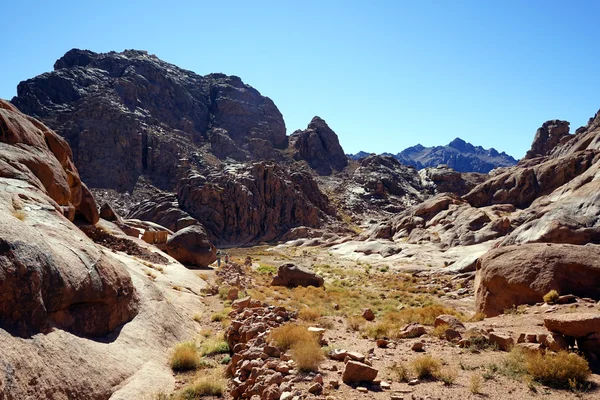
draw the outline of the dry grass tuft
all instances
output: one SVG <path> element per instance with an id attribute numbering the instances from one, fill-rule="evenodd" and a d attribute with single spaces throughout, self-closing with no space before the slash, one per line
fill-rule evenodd
<path id="1" fill-rule="evenodd" d="M 298 314 L 298 318 L 305 321 L 313 322 L 319 319 L 322 315 L 319 311 L 313 308 L 309 307 L 304 307 L 299 310 Z"/>
<path id="2" fill-rule="evenodd" d="M 363 317 L 359 316 L 351 316 L 346 319 L 346 322 L 349 328 L 353 331 L 359 331 L 364 324 L 365 323 L 365 319 Z"/>
<path id="3" fill-rule="evenodd" d="M 405 364 L 401 362 L 399 363 L 394 362 L 394 364 L 390 367 L 389 368 L 390 372 L 394 375 L 399 382 L 408 382 L 410 379 L 409 369 L 407 368 Z"/>
<path id="4" fill-rule="evenodd" d="M 444 367 L 434 376 L 441 381 L 446 385 L 448 386 L 452 385 L 458 376 L 458 370 L 454 367 Z"/>
<path id="5" fill-rule="evenodd" d="M 479 374 L 475 374 L 471 376 L 470 380 L 469 389 L 471 393 L 476 394 L 481 394 L 482 378 Z"/>
<path id="6" fill-rule="evenodd" d="M 196 345 L 192 340 L 187 342 L 183 342 L 176 345 L 172 356 L 170 362 L 171 368 L 175 371 L 183 371 L 187 370 L 196 369 L 199 365 L 200 359 Z"/>
<path id="7" fill-rule="evenodd" d="M 290 323 L 273 329 L 269 335 L 269 340 L 277 347 L 281 349 L 287 350 L 293 347 L 297 344 L 308 343 L 312 342 L 316 340 L 316 335 L 308 331 L 306 326 Z"/>
<path id="8" fill-rule="evenodd" d="M 229 352 L 229 347 L 227 343 L 224 339 L 222 334 L 211 338 L 207 338 L 201 345 L 201 351 L 202 355 L 207 355 L 227 353 Z"/>
<path id="9" fill-rule="evenodd" d="M 430 355 L 423 355 L 419 356 L 412 360 L 411 365 L 418 379 L 428 379 L 435 378 L 439 375 L 441 367 L 441 362 Z"/>
<path id="10" fill-rule="evenodd" d="M 220 397 L 224 394 L 226 387 L 226 381 L 223 375 L 223 372 L 219 370 L 215 370 L 210 374 L 200 378 L 192 384 L 185 387 L 175 397 L 176 400 L 188 400 L 197 399 L 206 396 L 213 396 Z"/>
<path id="11" fill-rule="evenodd" d="M 11 212 L 12 216 L 22 221 L 24 221 L 26 218 L 26 212 L 20 209 L 19 210 L 15 210 Z"/>
<path id="12" fill-rule="evenodd" d="M 317 338 L 313 336 L 309 341 L 298 342 L 291 347 L 291 355 L 297 366 L 300 371 L 305 372 L 317 371 L 320 364 L 324 359 L 324 353 L 317 341 Z"/>
<path id="13" fill-rule="evenodd" d="M 552 304 L 556 302 L 556 299 L 557 301 L 559 297 L 559 293 L 555 290 L 550 290 L 547 294 L 543 296 L 543 300 L 545 303 Z"/>
<path id="14" fill-rule="evenodd" d="M 467 319 L 467 322 L 476 322 L 483 321 L 486 317 L 485 313 L 479 312 L 478 312 L 474 314 L 474 315 Z"/>

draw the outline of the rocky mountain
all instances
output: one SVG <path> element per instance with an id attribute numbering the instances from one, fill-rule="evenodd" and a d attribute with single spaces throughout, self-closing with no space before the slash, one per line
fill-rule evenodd
<path id="1" fill-rule="evenodd" d="M 286 149 L 288 141 L 284 122 L 281 114 L 273 102 L 237 77 L 218 74 L 203 76 L 179 68 L 143 51 L 128 50 L 121 53 L 96 53 L 85 50 L 73 49 L 56 61 L 53 71 L 20 83 L 17 89 L 17 95 L 12 101 L 21 111 L 42 120 L 65 138 L 73 150 L 73 157 L 84 181 L 92 187 L 112 188 L 121 191 L 131 191 L 140 175 L 148 176 L 154 185 L 166 190 L 173 189 L 185 170 L 180 160 L 185 159 L 197 166 L 205 162 L 200 152 L 203 148 L 220 158 L 240 160 L 281 158 L 276 149 Z"/>
<path id="2" fill-rule="evenodd" d="M 418 169 L 430 167 L 435 167 L 445 164 L 459 172 L 470 172 L 487 173 L 493 169 L 499 167 L 508 167 L 516 164 L 517 160 L 503 152 L 499 152 L 493 148 L 485 149 L 480 146 L 475 146 L 457 137 L 446 146 L 425 147 L 419 144 L 408 148 L 394 155 L 389 153 L 384 154 L 391 155 L 405 165 L 413 166 Z M 362 151 L 354 155 L 348 155 L 348 157 L 357 160 L 364 157 L 368 154 Z"/>

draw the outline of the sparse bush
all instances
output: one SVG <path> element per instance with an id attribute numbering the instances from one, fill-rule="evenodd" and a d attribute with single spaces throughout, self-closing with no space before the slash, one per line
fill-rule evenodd
<path id="1" fill-rule="evenodd" d="M 296 324 L 292 323 L 288 323 L 272 330 L 269 336 L 269 340 L 272 341 L 275 346 L 281 349 L 288 350 L 298 343 L 308 343 L 316 340 L 316 335 L 308 331 L 306 326 Z"/>
<path id="2" fill-rule="evenodd" d="M 389 369 L 399 382 L 408 382 L 410 378 L 409 371 L 405 364 L 400 362 L 401 363 L 398 363 L 394 362 L 394 363 Z"/>
<path id="3" fill-rule="evenodd" d="M 216 371 L 211 374 L 200 378 L 192 384 L 184 388 L 177 394 L 176 399 L 179 400 L 191 400 L 200 398 L 206 396 L 214 396 L 221 397 L 225 391 L 226 386 L 226 382 L 221 371 L 217 372 Z"/>
<path id="4" fill-rule="evenodd" d="M 194 369 L 198 367 L 200 359 L 198 352 L 197 346 L 192 340 L 187 342 L 183 342 L 176 345 L 172 356 L 170 362 L 171 368 L 175 371 L 182 371 Z"/>
<path id="5" fill-rule="evenodd" d="M 313 322 L 320 318 L 322 316 L 320 312 L 317 310 L 313 308 L 309 307 L 304 307 L 299 310 L 298 314 L 298 318 L 302 319 L 301 320 Z"/>
<path id="6" fill-rule="evenodd" d="M 469 390 L 474 394 L 480 394 L 481 392 L 482 379 L 480 375 L 478 374 L 473 374 L 470 379 Z"/>
<path id="7" fill-rule="evenodd" d="M 545 303 L 552 304 L 556 302 L 556 299 L 557 301 L 559 297 L 559 293 L 555 290 L 550 290 L 547 294 L 543 296 L 543 300 Z"/>
<path id="8" fill-rule="evenodd" d="M 449 329 L 449 326 L 444 324 L 438 326 L 432 331 L 432 335 L 436 337 L 441 339 L 445 339 L 446 335 L 446 330 Z"/>
<path id="9" fill-rule="evenodd" d="M 324 357 L 323 351 L 317 341 L 317 338 L 313 336 L 309 341 L 298 342 L 291 347 L 291 356 L 296 363 L 299 370 L 304 372 L 317 371 L 320 364 L 323 361 Z"/>
<path id="10" fill-rule="evenodd" d="M 228 364 L 231 360 L 231 356 L 228 355 L 224 356 L 221 360 L 221 364 Z"/>
<path id="11" fill-rule="evenodd" d="M 447 367 L 440 369 L 440 370 L 436 375 L 435 377 L 441 381 L 446 385 L 448 386 L 453 384 L 456 379 L 458 375 L 458 372 L 456 368 L 452 367 Z"/>
<path id="12" fill-rule="evenodd" d="M 360 316 L 351 316 L 346 319 L 346 322 L 348 326 L 352 331 L 356 331 L 360 330 L 362 326 L 365 322 L 364 318 Z"/>
<path id="13" fill-rule="evenodd" d="M 486 316 L 485 313 L 479 312 L 477 312 L 466 321 L 469 322 L 477 322 L 482 321 L 484 320 Z"/>
<path id="14" fill-rule="evenodd" d="M 582 357 L 574 353 L 569 353 L 565 351 L 555 353 L 525 353 L 525 366 L 526 370 L 532 377 L 536 381 L 548 386 L 556 388 L 568 388 L 583 385 L 591 373 L 587 361 Z"/>
<path id="15" fill-rule="evenodd" d="M 202 355 L 220 354 L 229 352 L 229 347 L 227 343 L 223 338 L 222 335 L 215 337 L 206 339 L 201 345 L 201 349 Z"/>
<path id="16" fill-rule="evenodd" d="M 272 265 L 266 264 L 260 264 L 259 267 L 256 268 L 256 271 L 263 274 L 267 274 L 269 273 L 276 274 L 278 269 L 278 268 Z"/>
<path id="17" fill-rule="evenodd" d="M 441 362 L 430 355 L 423 355 L 419 356 L 412 360 L 411 365 L 418 379 L 427 379 L 436 378 L 439 374 L 441 367 Z"/>
<path id="18" fill-rule="evenodd" d="M 202 313 L 197 313 L 193 315 L 193 320 L 197 322 L 201 322 L 202 320 Z"/>

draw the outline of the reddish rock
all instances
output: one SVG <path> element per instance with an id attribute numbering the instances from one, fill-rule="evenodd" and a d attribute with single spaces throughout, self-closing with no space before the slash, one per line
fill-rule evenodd
<path id="1" fill-rule="evenodd" d="M 434 327 L 436 327 L 446 325 L 451 328 L 458 330 L 465 329 L 465 327 L 463 323 L 454 316 L 452 315 L 442 314 L 444 315 L 440 315 L 435 319 L 434 323 Z"/>
<path id="2" fill-rule="evenodd" d="M 562 244 L 535 244 L 510 246 L 493 249 L 480 258 L 477 264 L 476 287 L 476 310 L 490 316 L 495 316 L 516 305 L 525 304 L 533 304 L 543 301 L 543 296 L 551 290 L 556 290 L 560 293 L 570 293 L 583 297 L 599 298 L 598 288 L 600 284 L 600 249 L 596 246 L 581 246 Z"/>
<path id="3" fill-rule="evenodd" d="M 596 313 L 585 313 L 581 314 L 568 314 L 548 316 L 544 318 L 544 325 L 549 331 L 576 338 L 585 337 L 592 334 L 600 332 L 600 314 Z"/>
<path id="4" fill-rule="evenodd" d="M 363 318 L 368 321 L 372 321 L 375 319 L 375 315 L 371 309 L 369 308 L 363 310 L 362 315 Z"/>
<path id="5" fill-rule="evenodd" d="M 368 382 L 372 382 L 377 376 L 378 370 L 372 367 L 360 362 L 351 360 L 346 363 L 344 370 L 342 374 L 342 381 L 348 384 L 353 383 Z"/>
<path id="6" fill-rule="evenodd" d="M 561 334 L 552 332 L 550 334 L 546 335 L 542 342 L 543 345 L 551 350 L 556 352 L 568 349 L 569 345 L 565 338 Z"/>
<path id="7" fill-rule="evenodd" d="M 489 339 L 490 343 L 497 345 L 499 350 L 507 351 L 511 349 L 513 347 L 514 343 L 514 339 L 508 335 L 495 333 L 496 332 L 490 332 L 489 335 Z"/>
<path id="8" fill-rule="evenodd" d="M 402 338 L 403 339 L 408 338 L 412 338 L 421 336 L 426 333 L 426 331 L 425 327 L 417 323 L 410 323 L 402 328 L 402 330 L 397 334 L 398 338 Z"/>

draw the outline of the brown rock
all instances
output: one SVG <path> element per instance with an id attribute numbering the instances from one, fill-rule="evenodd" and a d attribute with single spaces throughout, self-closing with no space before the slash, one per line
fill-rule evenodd
<path id="1" fill-rule="evenodd" d="M 546 347 L 553 351 L 557 352 L 559 351 L 568 349 L 569 345 L 563 335 L 556 333 L 551 332 L 550 334 L 546 335 L 542 343 Z"/>
<path id="2" fill-rule="evenodd" d="M 95 200 L 93 196 L 85 184 L 81 183 L 81 202 L 76 207 L 77 214 L 81 215 L 86 221 L 93 225 L 95 225 L 99 220 L 99 214 L 97 206 Z"/>
<path id="3" fill-rule="evenodd" d="M 377 339 L 376 342 L 377 347 L 382 348 L 387 348 L 389 344 L 389 341 L 385 339 Z"/>
<path id="4" fill-rule="evenodd" d="M 408 338 L 412 338 L 421 336 L 426 333 L 426 331 L 425 327 L 417 323 L 411 323 L 402 328 L 402 329 L 397 335 L 398 337 L 403 339 Z"/>
<path id="5" fill-rule="evenodd" d="M 507 335 L 495 333 L 496 332 L 490 332 L 489 335 L 489 341 L 493 344 L 497 345 L 500 350 L 507 351 L 511 349 L 513 347 L 514 343 L 514 339 Z"/>
<path id="6" fill-rule="evenodd" d="M 166 250 L 168 254 L 180 262 L 186 264 L 186 263 L 193 264 L 200 267 L 206 267 L 216 260 L 216 248 L 208 239 L 206 232 L 200 225 L 193 225 L 176 232 L 168 241 L 166 245 Z"/>
<path id="7" fill-rule="evenodd" d="M 476 309 L 488 316 L 495 316 L 516 305 L 525 304 L 534 304 L 542 301 L 545 294 L 554 289 L 561 293 L 572 293 L 579 296 L 598 297 L 597 287 L 600 286 L 600 249 L 595 246 L 579 246 L 563 244 L 557 245 L 537 244 L 510 246 L 493 249 L 480 258 L 477 265 L 476 288 Z"/>
<path id="8" fill-rule="evenodd" d="M 464 324 L 454 316 L 445 314 L 444 314 L 437 317 L 434 322 L 434 327 L 436 327 L 446 325 L 455 330 L 464 330 L 465 328 Z"/>
<path id="9" fill-rule="evenodd" d="M 232 288 L 230 288 L 227 295 L 227 300 L 232 301 L 237 300 L 239 295 L 239 289 L 234 287 Z"/>
<path id="10" fill-rule="evenodd" d="M 547 329 L 552 332 L 559 333 L 565 336 L 569 336 L 577 338 L 581 337 L 585 337 L 592 334 L 600 332 L 600 314 L 596 313 L 585 313 L 583 314 L 568 314 L 548 316 L 544 318 L 544 324 Z"/>
<path id="11" fill-rule="evenodd" d="M 283 264 L 278 269 L 277 275 L 273 277 L 271 284 L 273 286 L 285 286 L 289 287 L 306 286 L 310 286 L 319 287 L 323 286 L 324 281 L 323 278 L 312 272 L 292 264 Z"/>
<path id="12" fill-rule="evenodd" d="M 375 319 L 375 315 L 371 309 L 369 308 L 367 308 L 363 310 L 362 315 L 363 318 L 368 321 L 372 321 Z"/>
<path id="13" fill-rule="evenodd" d="M 309 392 L 309 393 L 317 395 L 321 394 L 323 391 L 323 385 L 319 383 L 314 383 L 314 384 L 310 386 L 308 390 Z"/>
<path id="14" fill-rule="evenodd" d="M 344 383 L 349 383 L 370 382 L 374 380 L 378 374 L 378 370 L 367 365 L 359 362 L 350 360 L 345 365 L 344 370 L 342 374 L 342 379 Z"/>
<path id="15" fill-rule="evenodd" d="M 416 342 L 411 346 L 411 350 L 417 352 L 424 352 L 425 350 L 425 348 L 424 343 L 420 342 Z"/>

